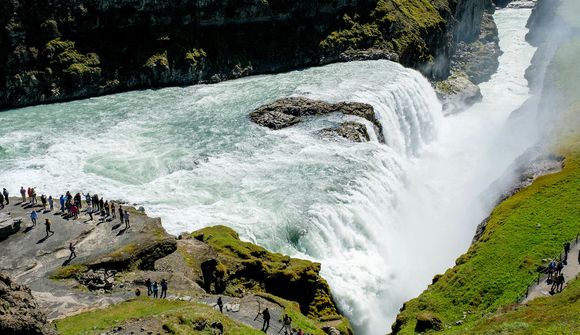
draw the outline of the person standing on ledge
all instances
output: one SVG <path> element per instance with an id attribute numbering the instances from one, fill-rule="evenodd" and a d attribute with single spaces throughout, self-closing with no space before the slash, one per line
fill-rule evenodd
<path id="1" fill-rule="evenodd" d="M 114 203 L 112 201 L 111 204 L 110 208 L 112 216 L 112 220 L 116 218 L 116 208 Z"/>
<path id="2" fill-rule="evenodd" d="M 124 218 L 123 212 L 122 205 L 119 205 L 119 210 L 118 208 L 119 214 L 119 218 L 122 225 Z"/>
<path id="3" fill-rule="evenodd" d="M 54 234 L 54 233 L 51 229 L 51 223 L 49 219 L 45 219 L 46 233 L 46 237 L 48 237 L 52 234 Z"/>
<path id="4" fill-rule="evenodd" d="M 22 185 L 20 191 L 20 192 L 22 200 L 22 203 L 25 203 L 26 201 L 26 191 Z"/>
<path id="5" fill-rule="evenodd" d="M 168 286 L 168 282 L 164 279 L 162 279 L 160 285 L 161 283 L 161 293 L 160 298 L 166 298 Z"/>
<path id="6" fill-rule="evenodd" d="M 6 188 L 3 188 L 3 192 L 2 192 L 6 202 L 6 205 L 9 205 L 9 194 Z"/>
<path id="7" fill-rule="evenodd" d="M 124 213 L 125 229 L 128 229 L 130 226 L 130 215 L 128 211 L 126 210 L 125 209 Z"/>
<path id="8" fill-rule="evenodd" d="M 4 196 L 1 192 L 0 194 L 0 209 L 3 209 L 4 207 Z"/>
<path id="9" fill-rule="evenodd" d="M 154 281 L 153 286 L 152 284 L 153 298 L 158 298 L 158 285 L 157 281 Z"/>
<path id="10" fill-rule="evenodd" d="M 36 211 L 33 210 L 30 215 L 32 223 L 33 223 L 33 226 L 36 226 L 38 215 L 36 212 Z"/>
<path id="11" fill-rule="evenodd" d="M 150 296 L 151 296 L 152 292 L 152 285 L 151 280 L 149 277 L 147 280 L 146 278 L 145 284 L 147 288 L 147 295 Z"/>
<path id="12" fill-rule="evenodd" d="M 49 208 L 51 212 L 52 212 L 54 208 L 54 200 L 50 194 L 48 198 Z"/>

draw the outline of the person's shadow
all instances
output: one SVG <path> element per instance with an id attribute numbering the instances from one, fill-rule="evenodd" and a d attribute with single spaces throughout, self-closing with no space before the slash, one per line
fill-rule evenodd
<path id="1" fill-rule="evenodd" d="M 126 232 L 127 228 L 124 228 L 120 230 L 119 231 L 117 234 L 117 236 L 121 236 L 122 235 Z"/>
<path id="2" fill-rule="evenodd" d="M 26 227 L 23 231 L 23 233 L 27 233 L 31 231 L 32 230 L 34 226 L 30 226 Z"/>
<path id="3" fill-rule="evenodd" d="M 55 232 L 51 232 L 43 238 L 38 241 L 37 244 L 40 244 L 44 242 L 50 237 L 55 234 L 53 233 Z"/>
<path id="4" fill-rule="evenodd" d="M 122 225 L 120 224 L 116 224 L 118 225 L 114 225 L 112 228 L 112 230 L 114 230 L 120 227 Z"/>

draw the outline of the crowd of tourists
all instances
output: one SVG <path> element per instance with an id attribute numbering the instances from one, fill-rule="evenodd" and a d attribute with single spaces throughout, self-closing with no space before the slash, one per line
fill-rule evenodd
<path id="1" fill-rule="evenodd" d="M 21 187 L 19 192 L 21 197 L 21 204 L 28 205 L 33 208 L 30 214 L 30 218 L 34 227 L 37 223 L 38 213 L 34 208 L 41 207 L 44 212 L 53 212 L 56 208 L 63 218 L 76 220 L 80 219 L 83 212 L 85 216 L 89 221 L 93 221 L 96 216 L 100 216 L 102 220 L 113 220 L 118 217 L 121 224 L 125 224 L 125 229 L 130 228 L 130 213 L 122 208 L 122 204 L 116 204 L 112 201 L 106 200 L 96 194 L 84 193 L 77 193 L 73 196 L 70 191 L 60 195 L 58 198 L 54 198 L 50 195 L 41 194 L 39 197 L 35 188 L 31 187 L 25 188 Z M 4 187 L 1 204 L 5 198 L 8 205 L 8 192 Z"/>
<path id="2" fill-rule="evenodd" d="M 571 246 L 569 242 L 564 243 L 564 251 L 563 256 L 559 260 L 551 259 L 546 269 L 547 273 L 547 284 L 551 286 L 550 290 L 550 294 L 554 294 L 562 291 L 564 287 L 565 282 L 565 278 L 563 272 L 564 268 L 568 263 L 568 255 L 570 251 Z M 580 265 L 580 250 L 578 256 L 578 262 Z"/>
<path id="3" fill-rule="evenodd" d="M 162 279 L 158 284 L 157 280 L 152 282 L 150 278 L 149 278 L 145 281 L 145 285 L 147 289 L 147 294 L 148 296 L 152 296 L 154 298 L 167 298 L 168 282 L 166 279 Z M 159 295 L 159 290 L 161 290 L 161 292 Z"/>

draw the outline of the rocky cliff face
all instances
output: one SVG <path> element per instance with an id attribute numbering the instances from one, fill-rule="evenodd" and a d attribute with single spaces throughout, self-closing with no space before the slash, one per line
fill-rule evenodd
<path id="1" fill-rule="evenodd" d="M 455 45 L 462 41 L 470 41 L 478 36 L 480 23 L 492 0 L 440 0 L 427 2 L 422 0 L 321 0 L 317 1 L 259 0 L 232 1 L 220 0 L 184 0 L 180 1 L 132 0 L 10 0 L 0 2 L 0 108 L 79 98 L 138 88 L 213 82 L 252 74 L 278 72 L 295 68 L 348 60 L 384 58 L 398 60 L 404 65 L 416 67 L 431 78 L 445 78 L 449 73 L 449 58 L 456 50 Z"/>
<path id="2" fill-rule="evenodd" d="M 48 325 L 46 316 L 40 310 L 29 288 L 23 285 L 18 284 L 5 274 L 0 273 L 0 333 L 4 334 L 21 335 L 56 335 L 55 329 Z"/>

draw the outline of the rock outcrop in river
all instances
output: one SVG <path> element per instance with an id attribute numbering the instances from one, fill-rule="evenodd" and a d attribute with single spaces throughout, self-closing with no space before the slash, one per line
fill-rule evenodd
<path id="1" fill-rule="evenodd" d="M 380 142 L 384 142 L 383 129 L 375 114 L 374 108 L 369 104 L 354 102 L 341 102 L 333 104 L 327 102 L 300 97 L 290 97 L 288 98 L 283 98 L 262 106 L 258 108 L 250 114 L 251 120 L 257 124 L 275 130 L 283 129 L 301 122 L 307 117 L 319 116 L 334 113 L 359 117 L 371 122 L 374 127 Z M 369 140 L 369 135 L 364 125 L 352 121 L 348 121 L 335 128 L 322 129 L 323 134 L 334 134 L 352 141 L 361 142 Z"/>
<path id="2" fill-rule="evenodd" d="M 479 41 L 482 29 L 492 24 L 488 13 L 493 10 L 491 0 L 440 0 L 436 1 L 408 0 L 293 1 L 283 0 L 271 1 L 257 0 L 245 1 L 191 0 L 179 1 L 13 0 L 0 2 L 0 108 L 67 100 L 140 88 L 213 82 L 259 73 L 270 73 L 340 61 L 387 58 L 418 69 L 432 79 L 444 79 L 450 72 L 450 64 L 453 54 L 490 54 L 487 45 L 483 48 L 462 47 Z M 460 62 L 470 78 L 486 78 L 478 71 L 491 69 L 487 66 L 467 66 Z"/>

